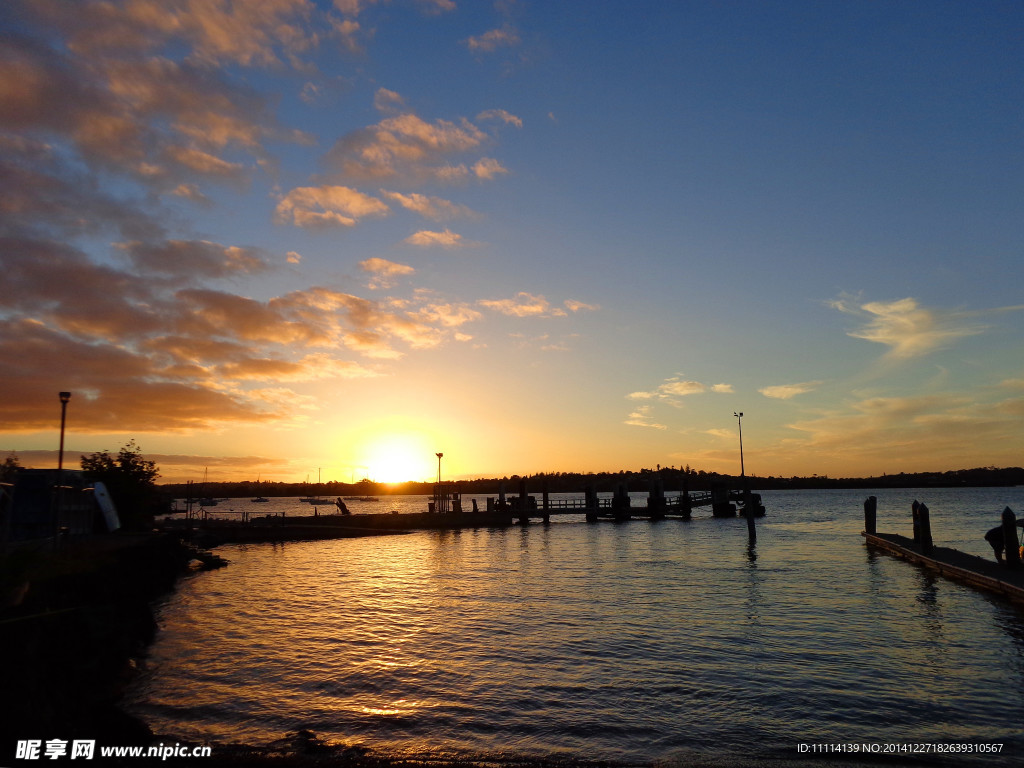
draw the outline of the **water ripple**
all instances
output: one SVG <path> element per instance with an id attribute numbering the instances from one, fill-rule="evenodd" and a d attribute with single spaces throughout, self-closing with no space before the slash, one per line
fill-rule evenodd
<path id="1" fill-rule="evenodd" d="M 160 608 L 161 631 L 143 675 L 130 692 L 130 705 L 159 732 L 204 741 L 272 741 L 291 729 L 310 728 L 326 739 L 360 742 L 392 753 L 559 754 L 599 759 L 683 761 L 687 755 L 786 755 L 801 741 L 1001 741 L 1024 755 L 1024 620 L 1006 605 L 863 548 L 858 515 L 865 493 L 765 494 L 770 516 L 760 526 L 756 551 L 748 552 L 743 520 L 586 525 L 577 521 L 503 530 L 420 533 L 395 537 L 223 548 L 231 567 L 191 577 Z M 968 542 L 986 520 L 975 511 L 1015 503 L 1001 491 L 928 493 L 938 540 Z M 879 494 L 881 527 L 901 532 L 894 502 Z"/>

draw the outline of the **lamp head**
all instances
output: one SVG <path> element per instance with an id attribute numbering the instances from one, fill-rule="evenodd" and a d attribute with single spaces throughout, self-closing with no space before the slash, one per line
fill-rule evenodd
<path id="1" fill-rule="evenodd" d="M 71 392 L 60 392 L 59 394 L 60 402 L 63 404 L 67 404 L 71 396 Z"/>

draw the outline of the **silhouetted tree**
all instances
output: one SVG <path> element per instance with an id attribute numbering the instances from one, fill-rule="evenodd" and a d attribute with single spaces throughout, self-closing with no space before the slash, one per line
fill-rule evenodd
<path id="1" fill-rule="evenodd" d="M 20 464 L 18 456 L 12 451 L 2 464 L 0 464 L 0 482 L 9 483 L 13 483 L 18 471 L 23 467 Z"/>
<path id="2" fill-rule="evenodd" d="M 135 441 L 131 440 L 113 457 L 107 452 L 98 452 L 81 458 L 81 469 L 90 480 L 104 482 L 115 504 L 123 527 L 127 529 L 145 529 L 152 525 L 152 515 L 160 503 L 160 494 L 155 483 L 159 473 L 155 462 L 145 459 Z"/>

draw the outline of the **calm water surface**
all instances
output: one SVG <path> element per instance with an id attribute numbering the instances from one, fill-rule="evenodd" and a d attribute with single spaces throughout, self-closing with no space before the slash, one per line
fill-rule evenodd
<path id="1" fill-rule="evenodd" d="M 862 502 L 871 492 L 879 498 L 879 530 L 910 535 L 910 502 L 916 497 L 930 505 L 935 542 L 991 558 L 982 536 L 1006 505 L 1024 513 L 1024 488 L 970 490 L 769 492 L 756 546 L 749 548 L 743 519 L 586 524 L 580 516 L 526 527 L 416 533 L 392 537 L 221 547 L 229 567 L 189 578 L 159 608 L 160 633 L 128 704 L 160 734 L 207 743 L 267 742 L 304 727 L 330 740 L 394 753 L 493 755 L 499 753 L 670 763 L 700 756 L 795 756 L 800 742 L 1004 742 L 1003 756 L 950 763 L 1006 764 L 1024 757 L 1024 614 L 1001 601 L 863 547 Z M 348 503 L 354 512 L 425 508 L 423 496 L 372 504 Z M 306 511 L 293 501 L 274 500 L 260 512 L 288 506 L 288 515 Z"/>

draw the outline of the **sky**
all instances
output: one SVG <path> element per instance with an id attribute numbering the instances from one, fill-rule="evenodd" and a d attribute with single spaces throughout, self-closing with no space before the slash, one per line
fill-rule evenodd
<path id="1" fill-rule="evenodd" d="M 1024 451 L 1024 109 L 1024 4 L 1017 2 L 639 2 L 504 0 L 15 0 L 0 7 L 0 454 L 16 453 L 24 466 L 57 466 L 61 391 L 69 391 L 64 464 L 135 441 L 165 480 L 417 480 L 450 478 L 674 467 L 738 474 L 740 419 L 747 474 L 857 476 L 1021 464 Z"/>

